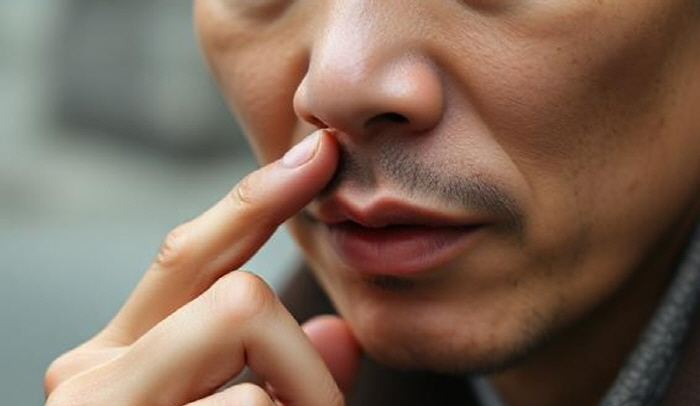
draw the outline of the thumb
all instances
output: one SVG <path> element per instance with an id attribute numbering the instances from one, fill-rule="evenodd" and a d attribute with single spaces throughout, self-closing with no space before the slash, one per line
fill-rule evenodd
<path id="1" fill-rule="evenodd" d="M 303 324 L 302 328 L 324 361 L 343 393 L 348 394 L 353 388 L 357 375 L 362 352 L 361 348 L 346 322 L 338 316 L 326 315 L 315 317 Z"/>

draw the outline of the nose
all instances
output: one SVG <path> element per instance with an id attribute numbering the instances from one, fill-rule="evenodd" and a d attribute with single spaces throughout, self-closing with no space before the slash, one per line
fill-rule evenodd
<path id="1" fill-rule="evenodd" d="M 415 134 L 424 133 L 437 125 L 443 116 L 444 104 L 444 93 L 440 72 L 436 64 L 421 50 L 420 39 L 415 38 L 415 33 L 399 31 L 406 28 L 392 26 L 390 18 L 377 18 L 378 12 L 373 13 L 361 13 L 355 19 L 352 12 L 339 13 L 343 18 L 329 18 L 325 29 L 321 29 L 311 45 L 308 69 L 294 95 L 294 108 L 297 115 L 303 120 L 321 128 L 332 128 L 355 137 L 362 137 L 382 131 L 395 131 L 404 134 Z M 373 20 L 368 19 L 368 15 L 374 16 Z"/>

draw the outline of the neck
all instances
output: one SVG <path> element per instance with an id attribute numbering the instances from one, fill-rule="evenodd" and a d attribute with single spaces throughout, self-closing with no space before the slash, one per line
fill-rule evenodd
<path id="1" fill-rule="evenodd" d="M 509 406 L 558 406 L 562 405 L 577 406 L 592 406 L 598 404 L 616 377 L 620 368 L 635 345 L 641 332 L 648 322 L 673 274 L 673 265 L 692 224 L 680 228 L 685 232 L 676 234 L 677 238 L 660 247 L 656 251 L 612 299 L 602 305 L 584 319 L 571 326 L 517 364 L 490 377 L 495 387 Z"/>

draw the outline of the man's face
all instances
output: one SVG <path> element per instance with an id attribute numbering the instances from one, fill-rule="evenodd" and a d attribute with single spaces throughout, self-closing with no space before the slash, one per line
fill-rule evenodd
<path id="1" fill-rule="evenodd" d="M 331 186 L 290 223 L 290 229 L 307 256 L 309 264 L 366 350 L 387 363 L 444 370 L 487 367 L 513 358 L 556 331 L 577 321 L 617 293 L 641 266 L 669 248 L 664 245 L 694 209 L 700 187 L 700 23 L 696 2 L 689 0 L 468 0 L 464 1 L 346 0 L 195 0 L 196 22 L 205 54 L 261 163 L 270 162 L 319 126 L 333 129 L 342 147 L 341 168 Z"/>

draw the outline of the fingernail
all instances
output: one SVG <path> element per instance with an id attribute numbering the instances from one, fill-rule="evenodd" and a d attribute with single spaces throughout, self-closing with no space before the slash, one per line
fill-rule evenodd
<path id="1" fill-rule="evenodd" d="M 288 151 L 282 159 L 282 164 L 288 168 L 295 168 L 300 166 L 309 161 L 314 155 L 319 144 L 321 131 L 316 131 L 307 137 Z"/>

